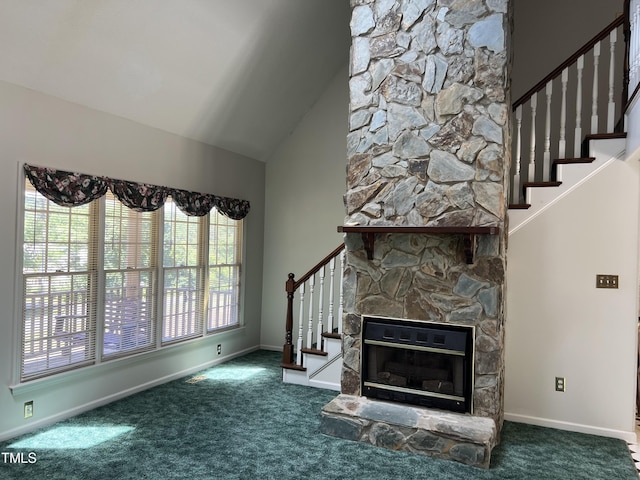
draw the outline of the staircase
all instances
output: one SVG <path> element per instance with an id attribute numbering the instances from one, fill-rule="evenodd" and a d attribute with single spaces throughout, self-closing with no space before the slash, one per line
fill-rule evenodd
<path id="1" fill-rule="evenodd" d="M 342 313 L 343 309 L 342 278 L 344 267 L 344 244 L 341 244 L 305 274 L 296 281 L 294 273 L 290 273 L 285 285 L 287 297 L 286 333 L 282 362 L 284 382 L 318 387 L 339 391 L 342 365 Z M 293 343 L 294 330 L 294 318 L 298 319 L 295 351 Z M 299 300 L 294 302 L 296 291 Z M 318 282 L 318 289 L 316 293 L 316 278 Z"/>
<path id="2" fill-rule="evenodd" d="M 566 195 L 597 174 L 613 161 L 624 159 L 626 154 L 625 145 L 626 133 L 613 133 L 589 136 L 585 141 L 585 157 L 557 159 L 553 161 L 549 181 L 541 181 L 523 182 L 522 187 L 522 195 L 525 199 L 524 203 L 510 204 L 508 214 L 509 224 L 508 231 L 510 235 L 514 233 L 522 227 L 559 201 Z"/>
<path id="3" fill-rule="evenodd" d="M 620 16 L 590 40 L 527 92 L 513 104 L 513 129 L 514 135 L 511 191 L 512 197 L 509 206 L 509 234 L 514 232 L 599 171 L 613 158 L 620 158 L 624 149 L 624 110 L 627 103 L 628 81 L 627 69 L 628 48 L 626 43 L 617 40 L 628 36 L 626 16 Z"/>
<path id="4" fill-rule="evenodd" d="M 626 13 L 611 23 L 513 104 L 513 139 L 511 193 L 508 215 L 508 231 L 511 235 L 614 162 L 626 158 L 625 116 L 627 108 L 635 99 L 640 71 L 640 49 L 635 26 L 640 19 L 640 0 L 625 3 Z M 344 245 L 340 245 L 298 281 L 292 273 L 286 283 L 287 299 L 286 343 L 283 349 L 283 378 L 285 382 L 339 390 L 342 364 L 341 332 L 342 304 L 341 286 L 344 261 Z M 330 287 L 325 291 L 325 269 L 329 268 Z M 333 322 L 335 298 L 341 298 L 337 303 L 337 322 Z M 317 276 L 319 283 L 318 299 L 314 300 Z M 330 312 L 326 322 L 323 317 L 326 306 Z M 335 268 L 339 268 L 338 278 L 334 283 Z M 297 329 L 294 333 L 294 318 L 298 318 Z M 538 97 L 545 99 L 538 109 Z M 299 301 L 294 305 L 296 291 Z"/>

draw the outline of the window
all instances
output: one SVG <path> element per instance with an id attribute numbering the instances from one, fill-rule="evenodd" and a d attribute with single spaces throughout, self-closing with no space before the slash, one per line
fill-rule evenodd
<path id="1" fill-rule="evenodd" d="M 202 260 L 205 246 L 201 238 L 202 226 L 202 218 L 188 216 L 179 210 L 173 201 L 168 200 L 165 204 L 163 269 L 164 277 L 164 323 L 162 341 L 167 342 L 201 335 L 204 315 L 203 303 L 205 278 Z"/>
<path id="2" fill-rule="evenodd" d="M 242 220 L 233 220 L 214 209 L 202 216 L 185 215 L 174 198 L 167 198 L 163 207 L 153 212 L 130 209 L 109 191 L 103 197 L 81 206 L 67 207 L 58 205 L 41 194 L 26 180 L 24 197 L 23 292 L 21 382 L 100 362 L 153 350 L 178 342 L 204 336 L 239 324 L 239 300 L 241 261 Z"/>
<path id="3" fill-rule="evenodd" d="M 156 296 L 158 224 L 158 212 L 137 212 L 125 206 L 109 192 L 105 196 L 104 271 L 105 277 L 103 339 L 103 355 L 106 358 L 155 348 L 155 325 L 153 321 L 155 314 Z"/>
<path id="4" fill-rule="evenodd" d="M 238 306 L 239 302 L 238 295 L 240 287 L 240 263 L 241 253 L 239 240 L 242 236 L 242 224 L 227 217 L 214 210 L 210 216 L 209 239 L 209 261 L 208 265 L 209 275 L 208 319 L 207 330 L 211 331 L 221 328 L 229 327 L 238 324 Z"/>
<path id="5" fill-rule="evenodd" d="M 95 339 L 97 272 L 97 253 L 94 244 L 97 237 L 96 203 L 72 208 L 59 206 L 43 197 L 27 182 L 24 211 L 23 285 L 24 291 L 21 378 L 25 380 L 92 363 L 95 358 Z"/>

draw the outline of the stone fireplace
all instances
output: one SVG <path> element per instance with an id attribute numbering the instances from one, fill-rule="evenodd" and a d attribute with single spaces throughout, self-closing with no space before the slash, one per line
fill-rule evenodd
<path id="1" fill-rule="evenodd" d="M 350 72 L 350 132 L 348 136 L 347 191 L 344 198 L 347 214 L 343 228 L 347 253 L 344 273 L 343 364 L 340 395 L 322 410 L 322 432 L 389 448 L 407 450 L 488 468 L 492 448 L 498 441 L 503 419 L 503 309 L 506 235 L 505 228 L 510 136 L 507 119 L 509 104 L 508 88 L 510 4 L 507 0 L 352 0 L 352 42 Z M 402 325 L 469 332 L 471 365 L 461 371 L 450 358 L 431 368 L 430 377 L 400 388 L 397 396 L 371 395 L 371 382 L 380 390 L 390 391 L 388 383 L 408 383 L 409 367 L 403 375 L 389 371 L 399 366 L 383 367 L 376 382 L 365 379 L 372 361 L 363 357 L 364 332 L 369 318 L 398 319 Z M 382 350 L 380 355 L 393 363 L 402 358 L 427 365 L 435 359 L 421 355 L 396 355 Z M 469 391 L 458 396 L 455 376 L 464 373 Z M 430 400 L 463 397 L 463 407 Z M 445 368 L 448 361 L 455 372 L 439 380 L 436 370 Z M 428 398 L 425 402 L 403 400 L 402 393 Z"/>

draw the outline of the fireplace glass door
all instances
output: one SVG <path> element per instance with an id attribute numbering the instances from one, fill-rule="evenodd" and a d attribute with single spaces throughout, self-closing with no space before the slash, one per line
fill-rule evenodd
<path id="1" fill-rule="evenodd" d="M 365 317 L 364 328 L 362 383 L 363 395 L 374 398 L 462 412 L 470 412 L 473 370 L 473 329 L 469 327 L 369 317 Z"/>

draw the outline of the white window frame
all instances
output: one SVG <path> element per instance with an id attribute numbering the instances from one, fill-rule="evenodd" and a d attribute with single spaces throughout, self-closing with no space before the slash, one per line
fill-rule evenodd
<path id="1" fill-rule="evenodd" d="M 160 218 L 159 212 L 137 212 L 124 206 L 109 191 L 101 200 L 103 207 L 100 220 L 105 224 L 101 234 L 102 267 L 101 271 L 102 285 L 101 291 L 103 298 L 100 302 L 103 308 L 102 323 L 99 330 L 102 335 L 100 352 L 104 361 L 155 349 L 157 341 L 156 336 L 156 320 L 158 285 L 158 233 Z M 133 231 L 129 230 L 127 237 L 123 242 L 113 241 L 113 245 L 126 246 L 127 252 L 118 252 L 117 268 L 112 268 L 106 257 L 108 230 L 107 217 L 111 207 L 107 202 L 114 202 L 116 215 L 108 215 L 118 221 L 114 222 L 121 228 L 114 228 L 111 232 L 118 232 L 123 237 L 122 227 L 134 226 Z M 144 242 L 140 239 L 143 222 L 149 224 L 150 241 Z M 139 248 L 148 247 L 148 257 L 146 265 L 139 263 Z M 109 278 L 122 278 L 120 287 L 110 285 Z M 140 281 L 146 277 L 147 281 Z"/>
<path id="2" fill-rule="evenodd" d="M 206 256 L 208 281 L 207 286 L 208 293 L 207 304 L 206 330 L 209 334 L 238 326 L 240 322 L 240 298 L 242 286 L 244 244 L 243 240 L 243 222 L 239 220 L 235 223 L 220 213 L 213 210 L 207 218 L 208 242 L 208 251 Z M 211 253 L 214 248 L 217 252 L 221 244 L 218 240 L 217 231 L 225 227 L 232 231 L 235 241 L 231 244 L 234 250 L 232 254 L 227 253 L 220 257 L 224 257 L 224 261 L 220 262 L 220 258 L 216 255 L 217 262 L 211 262 Z M 212 273 L 214 269 L 230 271 L 231 285 L 226 285 L 222 282 L 218 281 Z M 216 231 L 215 240 L 211 229 Z M 220 289 L 221 283 L 228 288 Z M 230 255 L 232 262 L 228 261 Z"/>

